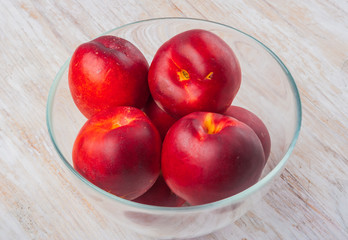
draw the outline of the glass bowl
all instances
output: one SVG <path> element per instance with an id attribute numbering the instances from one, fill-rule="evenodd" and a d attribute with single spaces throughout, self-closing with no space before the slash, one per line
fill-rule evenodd
<path id="1" fill-rule="evenodd" d="M 70 94 L 68 83 L 68 72 L 69 58 L 62 66 L 54 80 L 48 96 L 47 111 L 47 123 L 50 136 L 54 146 L 63 163 L 64 173 L 73 175 L 77 188 L 83 192 L 90 203 L 96 209 L 105 217 L 117 224 L 144 235 L 164 239 L 196 237 L 210 233 L 231 224 L 252 208 L 258 208 L 257 204 L 268 190 L 272 183 L 278 179 L 293 150 L 299 134 L 301 122 L 301 103 L 297 87 L 289 71 L 279 58 L 269 48 L 253 37 L 239 30 L 229 26 L 205 20 L 182 18 L 160 18 L 131 23 L 111 30 L 105 33 L 127 39 L 139 48 L 150 63 L 157 49 L 168 39 L 177 34 L 190 29 L 204 29 L 215 33 L 228 43 L 239 59 L 242 71 L 242 84 L 233 104 L 244 107 L 258 115 L 267 126 L 272 140 L 271 153 L 260 180 L 249 188 L 238 194 L 222 200 L 203 205 L 176 208 L 172 207 L 159 207 L 140 204 L 120 198 L 101 189 L 92 184 L 83 177 L 72 166 L 72 146 L 79 130 L 86 120 L 76 107 Z"/>

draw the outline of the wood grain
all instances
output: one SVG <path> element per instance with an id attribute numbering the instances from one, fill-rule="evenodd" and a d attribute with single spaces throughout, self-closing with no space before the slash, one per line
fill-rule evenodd
<path id="1" fill-rule="evenodd" d="M 62 171 L 63 167 L 48 136 L 45 120 L 45 109 L 49 88 L 59 68 L 69 56 L 77 45 L 110 29 L 126 23 L 149 18 L 175 16 L 207 19 L 234 26 L 262 41 L 282 59 L 293 75 L 298 86 L 302 100 L 303 114 L 302 130 L 294 152 L 283 174 L 260 204 L 236 222 L 217 232 L 195 240 L 232 239 L 348 239 L 348 35 L 348 2 L 331 0 L 289 1 L 284 0 L 276 1 L 263 0 L 211 1 L 148 0 L 142 1 L 81 1 L 73 0 L 51 1 L 14 1 L 1 1 L 0 14 L 0 217 L 0 239 L 148 239 L 109 223 L 98 213 L 73 183 L 71 177 Z"/>

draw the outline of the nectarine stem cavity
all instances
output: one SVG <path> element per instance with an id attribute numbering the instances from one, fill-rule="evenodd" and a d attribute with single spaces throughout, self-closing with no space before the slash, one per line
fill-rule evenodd
<path id="1" fill-rule="evenodd" d="M 213 134 L 217 133 L 221 131 L 223 127 L 223 124 L 220 123 L 216 125 L 214 119 L 213 114 L 211 113 L 207 113 L 204 120 L 203 125 L 204 130 L 209 134 Z"/>
<path id="2" fill-rule="evenodd" d="M 180 81 L 185 81 L 189 80 L 190 77 L 188 72 L 186 70 L 182 69 L 181 71 L 177 72 L 177 73 L 179 77 L 179 81 L 182 82 Z"/>
<path id="3" fill-rule="evenodd" d="M 207 79 L 211 80 L 213 76 L 213 72 L 211 72 L 206 76 L 206 80 Z"/>

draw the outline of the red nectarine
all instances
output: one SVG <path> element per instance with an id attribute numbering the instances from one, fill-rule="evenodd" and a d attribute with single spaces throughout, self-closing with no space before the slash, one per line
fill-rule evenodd
<path id="1" fill-rule="evenodd" d="M 70 61 L 68 78 L 71 94 L 76 105 L 81 112 L 88 118 L 100 111 L 111 107 L 120 106 L 132 106 L 140 108 L 144 106 L 149 96 L 149 92 L 147 80 L 148 64 L 144 56 L 138 48 L 130 42 L 124 39 L 108 35 L 102 36 L 79 46 L 75 51 Z"/>
<path id="2" fill-rule="evenodd" d="M 250 127 L 234 118 L 220 114 L 203 112 L 194 112 L 180 119 L 169 129 L 162 146 L 162 157 L 161 161 L 163 177 L 172 191 L 192 205 L 196 205 L 203 204 L 227 198 L 244 190 L 257 182 L 262 172 L 265 162 L 263 149 L 260 141 L 256 134 Z"/>
<path id="3" fill-rule="evenodd" d="M 229 45 L 219 37 L 213 33 L 205 30 L 195 29 L 178 34 L 163 44 L 156 53 L 150 66 L 148 80 L 151 93 L 155 101 L 161 108 L 174 117 L 178 118 L 195 111 L 224 112 L 229 106 L 240 88 L 241 80 L 241 70 L 238 60 Z"/>
<path id="4" fill-rule="evenodd" d="M 161 139 L 157 130 L 148 117 L 139 109 L 132 107 L 116 107 L 105 111 L 99 112 L 91 117 L 84 125 L 79 132 L 74 144 L 72 153 L 74 167 L 79 173 L 92 183 L 108 192 L 129 200 L 135 199 L 145 193 L 155 182 L 160 172 Z"/>

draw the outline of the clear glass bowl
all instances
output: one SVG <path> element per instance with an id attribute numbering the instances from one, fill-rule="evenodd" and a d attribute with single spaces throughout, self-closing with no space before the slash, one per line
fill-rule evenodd
<path id="1" fill-rule="evenodd" d="M 113 29 L 105 33 L 124 38 L 130 41 L 140 49 L 150 63 L 157 49 L 167 40 L 178 33 L 191 29 L 203 29 L 208 30 L 216 34 L 226 41 L 234 51 L 240 62 L 242 73 L 242 85 L 233 104 L 244 107 L 258 115 L 267 126 L 272 140 L 271 153 L 261 178 L 257 183 L 237 195 L 209 204 L 177 208 L 149 206 L 137 203 L 120 198 L 102 190 L 89 182 L 74 169 L 72 163 L 72 148 L 74 140 L 79 130 L 86 120 L 74 104 L 68 88 L 68 70 L 69 60 L 62 66 L 54 80 L 48 96 L 47 111 L 47 123 L 50 136 L 63 164 L 65 174 L 73 174 L 77 188 L 84 192 L 88 201 L 105 217 L 115 223 L 145 235 L 163 239 L 196 237 L 210 233 L 232 223 L 239 218 L 251 208 L 258 208 L 257 204 L 268 190 L 272 182 L 277 180 L 292 152 L 299 134 L 301 122 L 301 103 L 297 87 L 289 71 L 279 58 L 267 47 L 255 38 L 230 26 L 204 20 L 183 18 L 162 18 L 135 22 Z"/>

